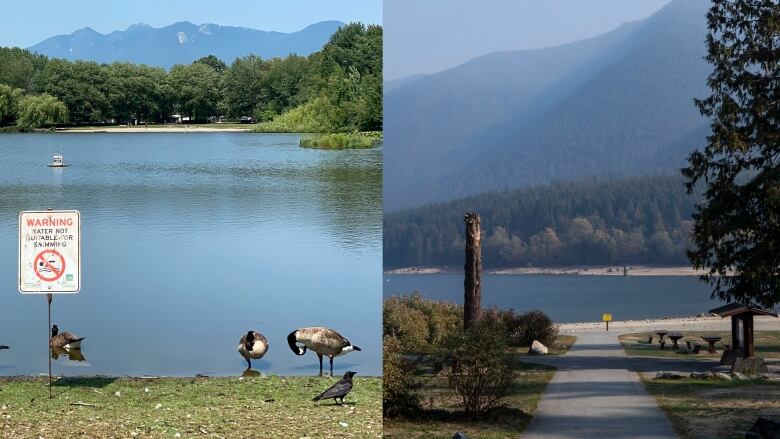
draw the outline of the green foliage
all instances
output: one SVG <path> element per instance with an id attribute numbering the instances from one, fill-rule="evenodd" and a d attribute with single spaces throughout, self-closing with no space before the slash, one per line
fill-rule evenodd
<path id="1" fill-rule="evenodd" d="M 307 57 L 292 54 L 286 57 L 264 60 L 254 55 L 238 58 L 229 66 L 211 54 L 186 65 L 174 65 L 168 73 L 164 69 L 126 63 L 99 64 L 94 62 L 50 59 L 16 48 L 0 48 L 0 84 L 29 93 L 46 93 L 56 97 L 67 106 L 71 122 L 78 124 L 97 123 L 123 123 L 135 120 L 165 122 L 175 113 L 200 122 L 223 116 L 231 120 L 250 115 L 263 123 L 257 131 L 290 132 L 344 132 L 382 130 L 382 27 L 354 23 L 337 30 L 322 50 Z"/>
<path id="2" fill-rule="evenodd" d="M 21 98 L 18 105 L 18 115 L 17 124 L 20 128 L 27 129 L 31 129 L 49 126 L 68 122 L 68 111 L 66 106 L 56 98 L 46 93 L 41 95 L 28 95 Z"/>
<path id="3" fill-rule="evenodd" d="M 513 355 L 506 352 L 506 341 L 509 335 L 503 324 L 496 319 L 483 319 L 476 325 L 466 330 L 459 330 L 445 340 L 437 354 L 437 362 L 443 366 L 448 378 L 448 385 L 459 395 L 461 405 L 467 415 L 476 418 L 503 405 L 505 398 L 510 394 L 510 387 L 516 376 L 516 360 Z"/>
<path id="4" fill-rule="evenodd" d="M 694 267 L 708 269 L 708 273 L 701 277 L 713 286 L 713 295 L 725 301 L 736 301 L 772 307 L 780 302 L 780 160 L 780 106 L 777 101 L 780 94 L 780 50 L 776 39 L 780 31 L 780 10 L 776 2 L 748 0 L 714 0 L 708 14 L 707 57 L 713 68 L 707 82 L 711 90 L 709 97 L 696 102 L 702 115 L 712 120 L 711 132 L 704 150 L 693 152 L 689 157 L 689 166 L 682 172 L 688 179 L 688 189 L 692 192 L 699 186 L 704 186 L 704 198 L 694 214 L 693 240 L 696 249 L 688 253 Z"/>
<path id="5" fill-rule="evenodd" d="M 0 84 L 0 125 L 4 125 L 8 121 L 16 117 L 18 104 L 23 94 L 23 90 L 17 88 L 13 88 L 4 84 Z"/>
<path id="6" fill-rule="evenodd" d="M 383 341 L 383 413 L 386 418 L 391 418 L 414 415 L 421 409 L 419 396 L 414 392 L 418 387 L 413 378 L 413 368 L 409 361 L 404 358 L 401 343 L 393 336 L 384 336 Z"/>
<path id="7" fill-rule="evenodd" d="M 334 149 L 363 149 L 375 147 L 377 141 L 370 137 L 362 135 L 361 133 L 334 133 L 302 138 L 299 146 L 309 148 Z"/>
<path id="8" fill-rule="evenodd" d="M 384 301 L 383 316 L 383 334 L 396 337 L 401 345 L 402 351 L 406 353 L 429 353 L 434 351 L 438 345 L 456 331 L 462 329 L 463 319 L 463 307 L 452 303 L 435 301 L 422 298 L 418 292 L 414 294 L 391 297 Z"/>
<path id="9" fill-rule="evenodd" d="M 685 252 L 689 245 L 690 219 L 697 197 L 687 194 L 681 178 L 668 176 L 650 176 L 607 181 L 568 183 L 487 194 L 419 208 L 393 212 L 385 214 L 384 235 L 384 263 L 386 267 L 415 266 L 454 266 L 462 264 L 464 245 L 463 212 L 474 211 L 481 213 L 484 234 L 483 256 L 485 268 L 499 267 L 634 264 L 686 264 Z"/>
<path id="10" fill-rule="evenodd" d="M 191 121 L 203 121 L 217 113 L 217 105 L 219 98 L 219 75 L 216 70 L 206 63 L 197 62 L 187 65 L 176 64 L 172 67 L 167 79 L 168 83 L 174 91 L 173 98 L 174 108 L 179 114 L 189 116 Z"/>
<path id="11" fill-rule="evenodd" d="M 336 110 L 325 97 L 320 97 L 306 103 L 290 110 L 276 117 L 271 122 L 262 122 L 255 127 L 255 131 L 260 132 L 284 132 L 307 133 L 318 133 L 336 131 L 336 123 L 332 118 Z"/>

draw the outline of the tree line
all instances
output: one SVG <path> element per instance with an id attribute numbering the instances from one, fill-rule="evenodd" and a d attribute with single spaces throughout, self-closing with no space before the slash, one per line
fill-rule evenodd
<path id="1" fill-rule="evenodd" d="M 469 211 L 480 213 L 482 220 L 484 265 L 491 268 L 532 266 L 655 264 L 689 264 L 685 253 L 690 247 L 691 216 L 699 196 L 687 194 L 681 176 L 659 175 L 600 181 L 565 183 L 481 195 L 387 214 L 384 227 L 384 261 L 386 268 L 413 266 L 462 266 L 464 246 L 463 213 Z"/>
<path id="2" fill-rule="evenodd" d="M 102 64 L 90 61 L 73 61 L 53 59 L 18 48 L 0 48 L 0 124 L 26 129 L 65 123 L 78 124 L 127 123 L 137 122 L 164 123 L 172 121 L 173 115 L 190 122 L 205 122 L 219 118 L 234 120 L 244 117 L 266 124 L 267 130 L 331 132 L 340 131 L 376 131 L 382 129 L 382 26 L 351 23 L 335 32 L 321 50 L 305 57 L 292 54 L 284 58 L 263 59 L 255 54 L 235 59 L 230 65 L 212 55 L 197 60 L 189 64 L 174 65 L 169 71 L 158 67 L 121 62 Z"/>

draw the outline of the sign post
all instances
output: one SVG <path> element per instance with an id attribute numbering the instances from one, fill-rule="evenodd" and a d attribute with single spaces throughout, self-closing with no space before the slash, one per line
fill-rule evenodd
<path id="1" fill-rule="evenodd" d="M 52 381 L 50 344 L 51 336 L 51 305 L 54 294 L 77 294 L 81 287 L 80 211 L 66 210 L 57 211 L 49 209 L 44 211 L 22 211 L 19 216 L 19 249 L 18 272 L 18 288 L 21 294 L 46 294 L 48 309 L 47 350 L 49 365 L 49 396 L 52 397 L 51 382 Z"/>
<path id="2" fill-rule="evenodd" d="M 609 331 L 609 322 L 612 321 L 612 314 L 610 313 L 603 313 L 602 318 L 602 319 L 606 324 L 606 331 Z"/>

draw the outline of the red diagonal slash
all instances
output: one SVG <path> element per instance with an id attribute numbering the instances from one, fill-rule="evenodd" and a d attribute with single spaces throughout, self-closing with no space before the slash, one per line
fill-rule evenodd
<path id="1" fill-rule="evenodd" d="M 35 267 L 34 267 L 36 275 L 42 280 L 48 282 L 53 282 L 59 279 L 62 275 L 64 271 L 65 267 L 65 261 L 63 257 L 60 253 L 55 250 L 48 249 L 41 252 L 37 255 L 34 261 Z M 52 278 L 45 277 L 39 272 L 37 268 L 38 260 L 41 260 L 49 270 L 50 270 L 56 275 Z M 47 254 L 52 254 L 59 258 L 63 266 L 58 270 L 54 266 L 50 264 L 46 257 L 43 256 Z"/>

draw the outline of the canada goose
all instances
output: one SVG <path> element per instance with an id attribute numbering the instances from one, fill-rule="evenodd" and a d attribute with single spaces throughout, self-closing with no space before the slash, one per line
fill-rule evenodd
<path id="1" fill-rule="evenodd" d="M 51 330 L 50 347 L 56 348 L 75 349 L 80 348 L 81 341 L 86 337 L 78 337 L 73 334 L 69 332 L 64 332 L 60 334 L 57 325 L 53 325 Z"/>
<path id="2" fill-rule="evenodd" d="M 351 390 L 353 386 L 352 378 L 357 372 L 348 371 L 342 378 L 329 388 L 319 395 L 312 399 L 316 402 L 321 400 L 333 398 L 336 403 L 343 403 L 345 397 Z M 336 400 L 340 398 L 340 402 Z"/>
<path id="3" fill-rule="evenodd" d="M 353 351 L 362 351 L 359 347 L 353 345 L 345 338 L 335 331 L 331 329 L 323 327 L 308 327 L 306 328 L 300 328 L 292 332 L 288 336 L 288 343 L 292 351 L 297 355 L 301 356 L 305 354 L 308 348 L 316 353 L 319 359 L 320 367 L 320 375 L 322 375 L 322 363 L 323 355 L 328 355 L 330 362 L 330 369 L 331 377 L 333 374 L 333 358 Z M 303 346 L 296 344 L 300 342 Z"/>
<path id="4" fill-rule="evenodd" d="M 251 369 L 251 359 L 260 359 L 265 355 L 268 349 L 268 343 L 265 337 L 260 333 L 256 331 L 248 331 L 247 334 L 241 337 L 237 350 L 246 360 L 248 364 L 248 368 Z"/>
<path id="5" fill-rule="evenodd" d="M 78 362 L 82 362 L 86 361 L 80 349 L 69 349 L 53 347 L 51 350 L 51 359 L 58 360 L 60 356 L 65 356 L 68 360 Z"/>

